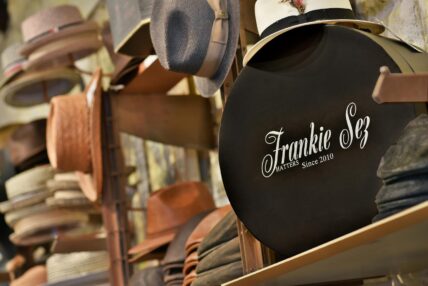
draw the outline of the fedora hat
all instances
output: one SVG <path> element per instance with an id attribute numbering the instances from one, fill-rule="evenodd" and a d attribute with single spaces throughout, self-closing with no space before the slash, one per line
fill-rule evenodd
<path id="1" fill-rule="evenodd" d="M 196 86 L 203 96 L 212 96 L 220 88 L 228 73 L 235 57 L 239 36 L 240 14 L 239 1 L 227 0 L 211 0 L 207 1 L 191 0 L 187 1 L 162 0 L 154 2 L 150 28 L 152 41 L 160 62 L 165 69 L 196 76 Z"/>
<path id="2" fill-rule="evenodd" d="M 39 154 L 46 151 L 46 119 L 40 119 L 18 127 L 14 131 L 11 135 L 7 144 L 6 148 L 9 152 L 12 163 L 16 166 L 18 166 L 22 164 L 26 161 Z"/>
<path id="3" fill-rule="evenodd" d="M 20 53 L 30 58 L 25 69 L 38 67 L 53 61 L 56 64 L 71 63 L 68 59 L 77 60 L 92 53 L 97 51 L 102 45 L 102 41 L 98 36 L 98 26 L 95 22 L 89 21 L 85 21 L 77 7 L 69 5 L 60 5 L 45 9 L 29 17 L 23 21 L 21 26 L 24 42 Z M 55 53 L 49 56 L 48 52 Z M 80 37 L 85 39 L 83 42 Z"/>
<path id="4" fill-rule="evenodd" d="M 102 173 L 101 130 L 101 98 L 102 94 L 101 83 L 101 71 L 97 70 L 94 75 L 83 94 L 59 96 L 52 100 L 47 125 L 47 148 L 49 159 L 53 167 L 62 171 L 78 171 L 84 173 L 93 173 L 95 192 L 88 197 L 91 200 L 96 200 L 101 192 L 102 188 Z"/>
<path id="5" fill-rule="evenodd" d="M 0 89 L 9 82 L 23 70 L 23 65 L 26 61 L 24 57 L 19 53 L 22 44 L 18 43 L 15 43 L 6 48 L 2 53 L 1 58 L 2 67 L 3 73 L 3 77 L 0 83 Z"/>
<path id="6" fill-rule="evenodd" d="M 0 89 L 0 98 L 13 107 L 28 107 L 48 102 L 53 97 L 60 94 L 66 94 L 77 85 L 81 83 L 81 77 L 77 72 L 68 68 L 56 68 L 40 71 L 23 72 L 18 76 Z"/>
<path id="7" fill-rule="evenodd" d="M 146 237 L 144 241 L 129 250 L 129 254 L 132 255 L 131 261 L 134 262 L 143 259 L 146 255 L 160 247 L 164 246 L 172 241 L 179 228 L 186 223 L 189 219 L 202 212 L 215 208 L 215 204 L 209 191 L 204 184 L 197 182 L 185 182 L 172 185 L 159 190 L 151 194 L 147 202 L 147 220 Z"/>
<path id="8" fill-rule="evenodd" d="M 349 0 L 257 0 L 255 7 L 255 13 L 258 32 L 261 38 L 247 53 L 244 58 L 244 66 L 254 57 L 254 55 L 267 44 L 280 35 L 301 27 L 320 24 L 336 24 L 356 28 L 376 34 L 382 33 L 386 28 L 381 24 L 369 21 L 356 19 Z"/>
<path id="9" fill-rule="evenodd" d="M 108 12 L 110 17 L 110 24 L 113 40 L 114 50 L 116 53 L 134 56 L 145 57 L 152 53 L 153 47 L 150 37 L 150 19 L 152 12 L 153 3 L 157 1 L 153 0 L 126 0 L 119 2 L 112 0 L 108 0 L 107 3 Z"/>

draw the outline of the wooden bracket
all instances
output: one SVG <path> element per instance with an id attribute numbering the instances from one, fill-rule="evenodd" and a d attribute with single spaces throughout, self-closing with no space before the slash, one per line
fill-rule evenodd
<path id="1" fill-rule="evenodd" d="M 380 70 L 380 75 L 373 92 L 373 98 L 377 103 L 410 102 L 428 102 L 428 73 L 412 74 L 390 73 L 389 67 L 383 66 Z"/>

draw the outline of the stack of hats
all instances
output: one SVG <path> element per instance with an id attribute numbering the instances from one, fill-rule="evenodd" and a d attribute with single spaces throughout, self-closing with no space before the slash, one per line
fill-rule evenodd
<path id="1" fill-rule="evenodd" d="M 0 84 L 0 96 L 7 104 L 17 107 L 31 106 L 50 101 L 53 96 L 69 93 L 74 86 L 82 83 L 80 75 L 73 66 L 76 61 L 98 51 L 103 45 L 99 32 L 98 26 L 95 22 L 85 21 L 77 7 L 69 5 L 62 5 L 48 8 L 37 13 L 24 20 L 21 27 L 23 36 L 23 44 L 15 44 L 4 51 L 2 58 L 4 78 Z"/>
<path id="2" fill-rule="evenodd" d="M 220 285 L 237 278 L 243 275 L 243 269 L 240 251 L 239 238 L 238 238 L 236 222 L 236 216 L 234 212 L 229 212 L 210 232 L 203 240 L 201 244 L 198 248 L 198 261 L 196 269 L 196 277 L 191 284 L 192 286 L 215 285 Z"/>
<path id="3" fill-rule="evenodd" d="M 50 165 L 42 165 L 23 172 L 6 181 L 6 189 L 8 201 L 0 203 L 0 211 L 6 214 L 5 217 L 7 223 L 14 229 L 14 233 L 10 237 L 11 241 L 17 245 L 34 245 L 46 243 L 52 241 L 58 232 L 69 230 L 88 222 L 89 218 L 88 213 L 77 210 L 47 204 L 46 200 L 52 196 L 52 192 L 48 187 L 47 182 L 55 178 L 55 173 Z"/>
<path id="4" fill-rule="evenodd" d="M 92 252 L 78 252 L 66 254 L 55 254 L 49 257 L 46 264 L 48 285 L 55 284 L 61 285 L 61 281 L 65 285 L 82 285 L 77 282 L 85 280 L 90 280 L 97 277 L 101 274 L 105 274 L 108 270 L 110 266 L 109 254 L 105 251 L 96 251 Z M 75 284 L 71 284 L 72 281 L 75 281 Z M 97 283 L 92 285 L 98 285 Z M 82 283 L 84 285 L 88 284 Z"/>
<path id="5" fill-rule="evenodd" d="M 182 226 L 170 244 L 168 248 L 165 256 L 162 262 L 162 267 L 164 278 L 165 285 L 170 286 L 181 286 L 184 281 L 184 276 L 183 272 L 186 255 L 185 250 L 185 244 L 190 235 L 203 218 L 212 210 L 208 210 L 210 211 L 205 211 L 193 217 L 186 223 Z"/>
<path id="6" fill-rule="evenodd" d="M 215 205 L 210 192 L 204 184 L 197 182 L 185 182 L 172 185 L 157 191 L 151 194 L 147 202 L 146 227 L 146 237 L 144 241 L 129 250 L 131 257 L 130 262 L 137 262 L 152 259 L 154 253 L 158 252 L 172 241 L 182 226 L 198 214 L 214 209 Z M 183 253 L 185 240 L 184 238 L 183 247 Z M 176 259 L 172 257 L 171 262 Z M 182 256 L 184 263 L 184 253 Z M 171 257 L 176 256 L 171 254 Z"/>
<path id="7" fill-rule="evenodd" d="M 425 202 L 428 198 L 428 115 L 424 114 L 419 116 L 407 125 L 397 142 L 389 148 L 383 157 L 380 163 L 377 174 L 383 181 L 383 185 L 376 197 L 376 202 L 379 213 L 374 217 L 373 221 L 377 221 L 420 203 Z"/>
<path id="8" fill-rule="evenodd" d="M 183 286 L 190 286 L 196 278 L 196 267 L 199 261 L 198 253 L 198 249 L 203 240 L 217 223 L 228 213 L 232 211 L 230 205 L 228 205 L 221 208 L 215 210 L 205 217 L 197 226 L 190 235 L 186 242 L 185 247 L 186 256 L 183 271 L 184 279 Z"/>

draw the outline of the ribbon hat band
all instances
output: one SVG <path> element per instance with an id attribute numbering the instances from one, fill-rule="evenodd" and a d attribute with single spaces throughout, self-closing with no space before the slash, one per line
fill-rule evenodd
<path id="1" fill-rule="evenodd" d="M 206 0 L 214 12 L 215 17 L 211 33 L 210 42 L 208 46 L 207 52 L 203 62 L 198 72 L 197 71 L 197 76 L 205 77 L 209 78 L 215 75 L 219 68 L 225 54 L 227 44 L 229 35 L 229 18 L 227 8 L 227 0 Z"/>

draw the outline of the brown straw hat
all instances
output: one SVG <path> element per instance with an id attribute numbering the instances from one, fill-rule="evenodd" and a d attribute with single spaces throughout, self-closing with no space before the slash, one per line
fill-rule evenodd
<path id="1" fill-rule="evenodd" d="M 91 81 L 83 94 L 67 96 L 58 96 L 52 100 L 47 125 L 47 147 L 49 159 L 53 167 L 63 171 L 77 171 L 85 173 L 92 173 L 93 176 L 96 193 L 90 195 L 89 199 L 96 200 L 102 189 L 102 163 L 101 140 L 101 98 L 102 94 L 101 85 L 101 79 L 102 75 L 100 70 L 95 72 Z"/>
<path id="2" fill-rule="evenodd" d="M 98 25 L 94 22 L 85 21 L 77 7 L 69 5 L 62 5 L 47 8 L 29 17 L 22 23 L 21 28 L 24 40 L 24 44 L 21 50 L 22 54 L 31 58 L 31 55 L 37 54 L 41 52 L 44 56 L 39 55 L 29 61 L 27 68 L 31 68 L 36 67 L 41 64 L 45 64 L 47 60 L 58 59 L 61 54 L 66 58 L 71 55 L 72 59 L 76 60 L 97 51 L 101 47 L 102 43 L 98 36 Z M 92 40 L 88 41 L 78 40 L 81 35 L 93 35 Z M 51 46 L 54 42 L 59 42 L 65 40 L 69 45 L 62 44 Z M 55 51 L 56 55 L 45 56 L 47 50 Z M 98 41 L 93 39 L 98 37 Z"/>
<path id="3" fill-rule="evenodd" d="M 209 191 L 204 184 L 197 182 L 186 182 L 176 184 L 162 189 L 153 193 L 149 198 L 147 204 L 147 235 L 145 240 L 141 243 L 129 250 L 129 254 L 134 255 L 130 261 L 133 262 L 143 259 L 146 255 L 160 247 L 165 245 L 172 241 L 180 226 L 184 225 L 189 219 L 202 212 L 215 208 L 215 204 Z"/>

